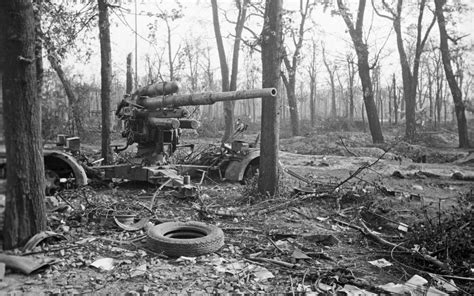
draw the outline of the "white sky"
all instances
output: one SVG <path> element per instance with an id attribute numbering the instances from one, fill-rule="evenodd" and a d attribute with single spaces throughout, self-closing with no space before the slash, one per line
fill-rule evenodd
<path id="1" fill-rule="evenodd" d="M 175 51 L 185 39 L 198 38 L 202 44 L 207 44 L 211 47 L 214 54 L 213 65 L 216 70 L 219 66 L 212 22 L 212 13 L 209 0 L 182 0 L 184 17 L 172 24 L 173 30 L 173 47 Z M 329 60 L 342 60 L 346 53 L 352 50 L 349 46 L 351 43 L 341 16 L 331 16 L 329 9 L 324 13 L 322 7 L 318 5 L 312 16 L 312 22 L 308 22 L 309 27 L 315 25 L 315 29 L 304 37 L 310 42 L 311 38 L 315 39 L 317 44 L 326 43 L 326 52 Z M 122 0 L 122 6 L 129 9 L 129 12 L 117 12 L 111 13 L 111 24 L 112 55 L 114 70 L 118 75 L 125 77 L 125 63 L 126 55 L 130 52 L 135 53 L 135 31 L 134 0 Z M 138 75 L 145 75 L 144 54 L 154 55 L 166 46 L 165 26 L 163 21 L 157 21 L 163 30 L 158 36 L 159 44 L 152 44 L 147 40 L 149 31 L 147 25 L 157 18 L 145 15 L 149 12 L 156 13 L 160 10 L 168 11 L 176 6 L 174 1 L 168 0 L 137 0 L 138 14 L 137 18 L 138 66 Z M 386 41 L 391 28 L 391 22 L 373 14 L 370 0 L 368 0 L 366 10 L 363 30 L 367 33 L 370 27 L 369 48 L 371 56 L 378 52 Z M 395 36 L 392 31 L 383 52 L 382 69 L 384 74 L 388 77 L 398 68 L 398 52 L 396 51 Z M 97 50 L 88 64 L 78 63 L 72 57 L 69 61 L 74 71 L 85 73 L 84 78 L 95 76 L 95 81 L 99 81 L 100 67 L 99 47 L 97 43 Z M 473 45 L 474 35 L 474 26 L 473 9 L 457 22 L 457 31 L 471 35 L 463 40 Z M 220 19 L 222 34 L 227 42 L 227 58 L 230 59 L 233 41 L 231 35 L 234 31 L 234 25 L 227 23 L 221 11 Z M 229 11 L 230 17 L 235 18 L 231 11 L 235 11 L 234 0 L 219 0 L 219 9 Z M 293 0 L 284 0 L 284 7 L 288 9 L 297 9 L 299 1 Z M 407 9 L 404 13 L 407 23 L 412 19 L 411 12 L 416 13 Z M 258 34 L 262 30 L 254 23 L 248 23 Z M 358 1 L 354 0 L 347 1 L 355 11 Z M 439 33 L 436 23 L 430 35 L 435 36 Z M 425 19 L 430 20 L 432 15 L 428 10 Z M 464 2 L 474 5 L 471 1 L 465 0 Z M 415 0 L 410 0 L 405 3 L 414 3 Z M 322 76 L 325 71 L 321 65 Z M 167 74 L 167 69 L 162 71 Z"/>

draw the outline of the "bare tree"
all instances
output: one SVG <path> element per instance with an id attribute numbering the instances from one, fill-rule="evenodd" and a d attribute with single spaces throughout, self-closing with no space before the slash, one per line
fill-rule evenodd
<path id="1" fill-rule="evenodd" d="M 262 121 L 261 125 L 262 135 L 260 149 L 261 153 L 259 171 L 258 189 L 261 194 L 273 196 L 278 192 L 279 177 L 278 166 L 279 144 L 279 130 L 280 112 L 279 93 L 275 99 L 262 98 Z M 263 29 L 261 34 L 262 38 L 262 87 L 273 87 L 278 89 L 280 82 L 282 43 L 282 0 L 266 0 Z"/>
<path id="2" fill-rule="evenodd" d="M 6 206 L 3 233 L 3 242 L 5 250 L 21 246 L 36 233 L 46 229 L 46 220 L 44 200 L 44 172 L 42 151 L 40 98 L 38 94 L 37 73 L 37 63 L 35 59 L 35 44 L 36 39 L 35 22 L 32 1 L 22 0 L 9 0 L 0 2 L 0 55 L 1 59 L 0 70 L 3 74 L 2 83 L 7 167 Z"/>
<path id="3" fill-rule="evenodd" d="M 54 52 L 50 51 L 48 53 L 48 59 L 52 68 L 53 68 L 60 80 L 62 84 L 66 94 L 68 101 L 68 105 L 72 108 L 73 122 L 72 127 L 73 131 L 77 132 L 80 137 L 84 134 L 84 129 L 82 121 L 82 113 L 78 101 L 77 97 L 71 82 L 67 77 L 60 62 L 60 60 Z"/>
<path id="4" fill-rule="evenodd" d="M 346 56 L 347 67 L 348 73 L 348 78 L 349 86 L 348 84 L 349 102 L 349 120 L 352 122 L 354 119 L 354 88 L 355 72 L 356 74 L 355 67 L 354 57 L 352 53 L 348 53 Z"/>
<path id="5" fill-rule="evenodd" d="M 316 107 L 317 85 L 317 67 L 316 54 L 317 48 L 316 44 L 313 39 L 311 57 L 311 60 L 308 67 L 307 68 L 308 74 L 310 78 L 310 116 L 311 126 L 313 127 L 315 126 L 316 118 L 316 113 L 315 115 Z"/>
<path id="6" fill-rule="evenodd" d="M 112 79 L 110 31 L 109 15 L 108 10 L 109 8 L 106 0 L 98 0 L 99 18 L 99 24 L 98 22 L 100 39 L 101 61 L 101 101 L 102 123 L 102 158 L 104 158 L 104 163 L 108 164 L 112 162 L 113 158 L 111 146 L 111 130 L 112 126 L 111 115 L 111 91 Z"/>
<path id="7" fill-rule="evenodd" d="M 281 77 L 286 88 L 289 108 L 292 131 L 292 136 L 298 136 L 300 132 L 299 123 L 299 118 L 297 106 L 297 102 L 295 93 L 297 69 L 300 62 L 301 57 L 300 57 L 304 39 L 304 35 L 307 30 L 305 26 L 307 19 L 310 15 L 315 4 L 314 1 L 308 0 L 304 1 L 300 0 L 299 12 L 300 16 L 300 22 L 297 29 L 288 28 L 294 48 L 293 54 L 290 58 L 288 51 L 284 46 L 283 51 L 283 59 L 286 70 L 286 73 L 282 73 Z"/>
<path id="8" fill-rule="evenodd" d="M 345 22 L 354 45 L 355 50 L 358 58 L 358 70 L 362 85 L 364 102 L 372 138 L 373 143 L 381 143 L 384 141 L 380 124 L 377 114 L 377 109 L 374 100 L 374 96 L 371 78 L 370 77 L 370 68 L 368 60 L 368 47 L 363 38 L 363 24 L 366 0 L 359 0 L 359 3 L 356 22 L 354 27 L 351 15 L 348 9 L 342 0 L 337 0 L 339 11 Z"/>
<path id="9" fill-rule="evenodd" d="M 436 20 L 435 14 L 424 34 L 422 34 L 423 26 L 422 26 L 425 8 L 426 6 L 426 0 L 422 0 L 419 2 L 418 11 L 417 29 L 415 49 L 412 69 L 410 69 L 410 63 L 405 49 L 401 26 L 402 11 L 403 5 L 403 0 L 398 0 L 395 10 L 385 0 L 381 0 L 383 8 L 390 14 L 388 15 L 382 14 L 372 0 L 372 5 L 379 16 L 389 19 L 393 22 L 393 27 L 395 31 L 397 39 L 397 46 L 399 54 L 402 71 L 403 88 L 404 90 L 403 94 L 405 103 L 406 129 L 405 135 L 407 139 L 412 140 L 415 138 L 416 130 L 416 101 L 418 81 L 420 61 L 420 58 L 424 47 L 430 32 Z"/>
<path id="10" fill-rule="evenodd" d="M 238 65 L 241 39 L 242 33 L 246 19 L 248 0 L 236 1 L 236 4 L 238 11 L 237 21 L 235 23 L 235 32 L 233 50 L 231 75 L 229 83 L 229 67 L 228 69 L 222 38 L 220 27 L 217 2 L 216 0 L 211 0 L 213 15 L 214 30 L 217 44 L 221 69 L 222 83 L 222 91 L 231 91 L 236 90 L 237 86 Z M 225 131 L 221 142 L 225 142 L 233 133 L 234 121 L 234 113 L 235 101 L 230 101 L 228 102 L 224 102 L 224 111 Z"/>
<path id="11" fill-rule="evenodd" d="M 337 69 L 337 65 L 330 65 L 327 59 L 325 51 L 325 46 L 326 45 L 322 44 L 322 49 L 323 61 L 329 76 L 329 81 L 331 88 L 331 109 L 330 114 L 331 118 L 335 118 L 337 116 L 336 105 L 336 99 L 335 78 L 335 73 Z"/>
<path id="12" fill-rule="evenodd" d="M 156 16 L 164 21 L 166 28 L 166 43 L 168 55 L 169 76 L 169 80 L 172 81 L 175 79 L 176 74 L 176 70 L 180 68 L 180 64 L 176 65 L 177 61 L 181 48 L 181 44 L 179 44 L 177 50 L 173 55 L 173 51 L 172 46 L 173 46 L 172 37 L 172 23 L 177 20 L 183 17 L 181 4 L 177 0 L 176 3 L 178 5 L 178 9 L 173 9 L 170 11 L 166 11 L 159 9 L 160 13 Z M 153 27 L 154 30 L 158 30 L 159 28 Z M 179 59 L 177 63 L 182 63 Z"/>
<path id="13" fill-rule="evenodd" d="M 443 12 L 443 8 L 447 0 L 435 0 L 436 9 L 435 10 L 438 20 L 438 24 L 440 36 L 440 47 L 445 74 L 451 91 L 454 103 L 457 122 L 458 126 L 459 146 L 461 148 L 467 148 L 470 146 L 468 136 L 467 122 L 465 112 L 465 106 L 462 100 L 462 93 L 457 81 L 451 65 L 451 60 L 448 42 L 449 37 L 446 28 L 446 20 Z"/>
<path id="14" fill-rule="evenodd" d="M 190 88 L 192 92 L 197 91 L 198 87 L 198 74 L 200 57 L 202 53 L 202 50 L 199 45 L 199 39 L 193 40 L 187 40 L 183 49 L 187 61 L 187 65 L 189 72 L 188 77 L 190 84 Z"/>

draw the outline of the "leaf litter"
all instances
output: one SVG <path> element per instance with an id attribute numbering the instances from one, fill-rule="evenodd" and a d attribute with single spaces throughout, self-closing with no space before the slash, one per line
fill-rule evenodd
<path id="1" fill-rule="evenodd" d="M 315 155 L 308 163 L 308 157 L 282 153 L 282 162 L 303 176 L 292 185 L 302 188 L 301 179 L 305 180 L 305 186 L 313 186 L 311 190 L 299 190 L 296 195 L 266 201 L 250 200 L 239 194 L 240 185 L 221 183 L 205 183 L 200 187 L 200 199 L 177 199 L 164 190 L 157 195 L 152 206 L 144 205 L 139 196 L 153 196 L 156 189 L 152 186 L 117 183 L 111 188 L 97 188 L 87 187 L 63 192 L 48 214 L 50 230 L 62 240 L 52 239 L 39 240 L 27 251 L 54 259 L 56 263 L 28 276 L 18 274 L 7 267 L 2 283 L 3 291 L 29 293 L 124 293 L 308 293 L 343 293 L 350 295 L 418 290 L 433 293 L 454 293 L 460 291 L 455 278 L 448 278 L 426 261 L 421 271 L 413 270 L 421 265 L 402 265 L 398 263 L 403 256 L 423 261 L 422 248 L 408 254 L 399 247 L 386 248 L 380 241 L 387 241 L 400 244 L 416 218 L 412 213 L 428 205 L 431 191 L 444 194 L 445 198 L 459 195 L 470 183 L 448 182 L 443 176 L 443 169 L 432 169 L 437 178 L 425 173 L 423 179 L 390 177 L 395 169 L 407 177 L 407 166 L 390 164 L 381 159 L 377 170 L 388 175 L 388 181 L 369 169 L 357 171 L 361 166 L 366 168 L 377 159 L 326 156 L 320 162 Z M 219 226 L 225 231 L 226 245 L 216 253 L 195 257 L 170 258 L 146 249 L 146 223 L 199 220 Z M 352 171 L 350 180 L 341 185 L 347 174 L 327 179 L 340 166 Z M 115 218 L 115 214 L 133 214 L 137 217 L 130 223 L 124 223 Z M 317 180 L 321 170 L 328 182 L 324 185 L 307 184 L 307 180 Z M 8 255 L 21 256 L 23 251 L 18 250 Z M 62 211 L 62 200 L 69 201 Z M 309 165 L 322 162 L 326 165 Z M 429 166 L 425 166 L 423 171 L 429 171 Z"/>

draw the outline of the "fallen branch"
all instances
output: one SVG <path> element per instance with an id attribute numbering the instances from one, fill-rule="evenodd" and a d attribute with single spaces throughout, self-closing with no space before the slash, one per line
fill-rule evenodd
<path id="1" fill-rule="evenodd" d="M 368 164 L 364 164 L 364 165 L 360 167 L 347 178 L 341 182 L 334 188 L 332 192 L 334 192 L 344 184 L 354 178 L 366 169 L 368 169 L 376 164 L 387 154 L 389 150 L 387 150 L 373 162 Z"/>
<path id="2" fill-rule="evenodd" d="M 290 263 L 274 259 L 264 258 L 259 257 L 251 258 L 249 257 L 248 259 L 252 261 L 263 262 L 270 263 L 282 266 L 288 268 L 292 269 L 296 267 L 298 265 Z"/>
<path id="3" fill-rule="evenodd" d="M 340 140 L 345 150 L 353 156 L 355 157 L 359 157 L 360 156 L 356 154 L 348 149 L 348 148 L 345 144 L 342 137 L 339 137 Z"/>
<path id="4" fill-rule="evenodd" d="M 149 207 L 150 211 L 152 210 L 155 200 L 160 191 L 167 185 L 172 181 L 172 178 L 170 178 L 157 189 L 153 195 L 152 199 L 151 199 Z"/>
<path id="5" fill-rule="evenodd" d="M 226 227 L 224 228 L 220 228 L 224 231 L 248 231 L 257 232 L 261 233 L 263 231 L 250 227 Z"/>

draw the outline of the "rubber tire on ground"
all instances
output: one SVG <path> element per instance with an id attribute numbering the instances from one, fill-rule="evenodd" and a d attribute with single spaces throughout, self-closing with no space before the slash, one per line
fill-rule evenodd
<path id="1" fill-rule="evenodd" d="M 224 244 L 224 232 L 218 227 L 200 222 L 190 221 L 192 222 L 166 222 L 149 228 L 147 232 L 147 244 L 149 249 L 158 253 L 162 253 L 168 256 L 173 257 L 187 256 L 192 257 L 215 252 L 221 248 Z M 175 238 L 166 236 L 170 233 L 174 233 L 178 232 L 184 235 L 197 232 L 204 235 L 202 237 L 188 238 Z"/>

